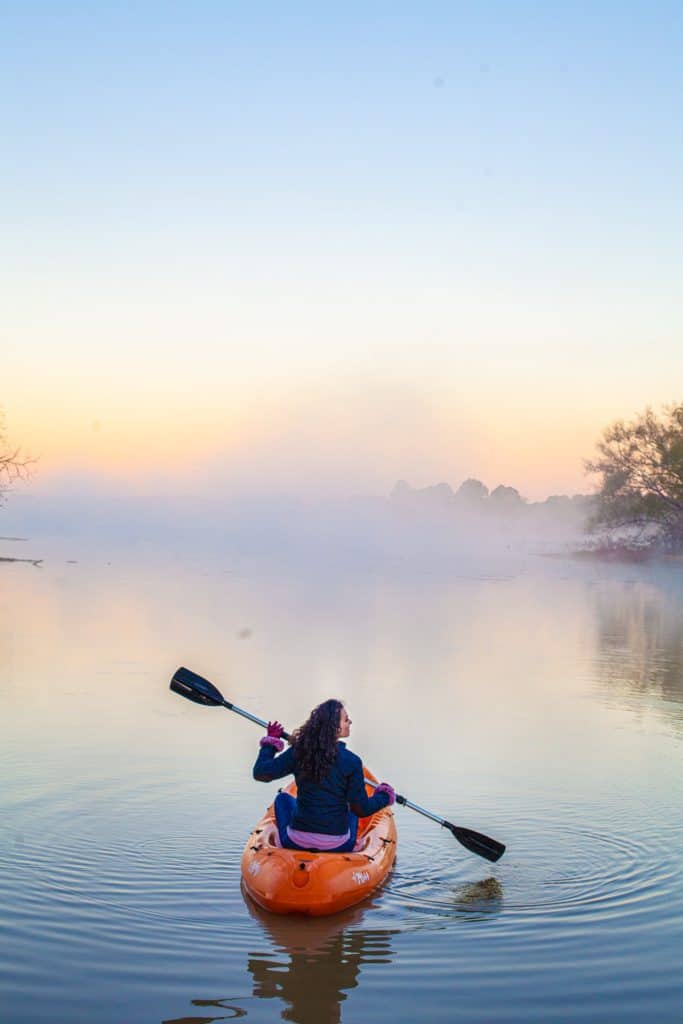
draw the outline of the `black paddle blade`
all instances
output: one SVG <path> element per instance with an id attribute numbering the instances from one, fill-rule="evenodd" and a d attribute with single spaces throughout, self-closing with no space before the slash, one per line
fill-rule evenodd
<path id="1" fill-rule="evenodd" d="M 442 824 L 450 830 L 454 836 L 462 845 L 475 854 L 493 862 L 498 861 L 505 851 L 505 845 L 491 838 L 472 830 L 454 825 L 445 820 Z"/>
<path id="2" fill-rule="evenodd" d="M 223 706 L 225 702 L 219 690 L 209 681 L 186 668 L 180 667 L 175 673 L 170 683 L 170 689 L 192 701 L 207 706 Z"/>

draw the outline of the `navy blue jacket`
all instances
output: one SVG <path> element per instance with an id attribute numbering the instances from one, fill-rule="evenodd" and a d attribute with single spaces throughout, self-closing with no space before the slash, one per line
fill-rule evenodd
<path id="1" fill-rule="evenodd" d="M 294 773 L 297 789 L 296 811 L 290 824 L 293 829 L 330 835 L 344 835 L 349 828 L 348 809 L 360 817 L 368 817 L 389 804 L 389 795 L 383 792 L 368 797 L 366 792 L 361 759 L 346 748 L 344 741 L 338 741 L 336 758 L 321 783 L 316 783 L 302 775 L 297 768 L 295 747 L 288 747 L 283 753 L 276 755 L 274 746 L 266 745 L 261 747 L 253 769 L 253 776 L 256 781 L 269 782 Z"/>

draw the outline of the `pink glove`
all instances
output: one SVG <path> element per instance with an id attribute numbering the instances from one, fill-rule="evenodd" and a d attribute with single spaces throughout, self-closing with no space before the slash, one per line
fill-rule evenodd
<path id="1" fill-rule="evenodd" d="M 260 747 L 269 746 L 273 747 L 280 753 L 284 748 L 284 742 L 281 737 L 284 730 L 283 726 L 278 721 L 268 722 L 267 733 L 260 741 Z"/>
<path id="2" fill-rule="evenodd" d="M 383 782 L 376 786 L 375 793 L 385 793 L 389 798 L 388 806 L 394 805 L 396 798 L 395 791 L 391 785 Z"/>

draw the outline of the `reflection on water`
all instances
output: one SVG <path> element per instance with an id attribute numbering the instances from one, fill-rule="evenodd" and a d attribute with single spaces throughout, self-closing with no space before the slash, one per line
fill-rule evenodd
<path id="1" fill-rule="evenodd" d="M 275 1000 L 281 1019 L 301 1024 L 339 1024 L 342 1018 L 342 1006 L 350 991 L 358 987 L 363 964 L 390 965 L 393 958 L 391 940 L 399 929 L 360 927 L 367 914 L 377 913 L 378 904 L 373 900 L 330 916 L 317 918 L 276 915 L 261 909 L 243 892 L 245 906 L 251 918 L 257 922 L 267 943 L 267 950 L 247 952 L 246 968 L 253 988 L 252 997 L 261 1000 Z M 167 1019 L 161 1024 L 210 1024 L 215 1021 L 234 1019 L 252 1013 L 243 1006 L 250 1000 L 226 997 L 219 999 L 192 999 L 192 1006 L 221 1011 L 211 1016 L 187 1016 Z"/>
<path id="2" fill-rule="evenodd" d="M 654 698 L 661 712 L 677 723 L 683 723 L 683 636 L 680 619 L 681 603 L 673 601 L 654 586 L 640 584 L 629 587 L 608 587 L 597 591 L 595 600 L 598 643 L 597 663 L 600 679 L 611 697 Z"/>
<path id="3" fill-rule="evenodd" d="M 86 565 L 82 557 L 78 566 L 4 567 L 0 584 L 0 759 L 0 987 L 4 1020 L 28 1024 L 51 1020 L 106 1024 L 120 1019 L 121 992 L 126 991 L 126 1024 L 199 1024 L 227 1020 L 409 1024 L 419 1015 L 432 1024 L 496 1020 L 511 1024 L 679 1023 L 683 991 L 679 960 L 683 939 L 683 780 L 680 769 L 683 732 L 683 574 L 671 570 L 620 570 L 549 563 L 499 584 L 507 566 L 452 576 L 300 578 L 224 574 L 224 565 Z M 272 916 L 243 901 L 239 891 L 241 845 L 267 799 L 249 775 L 258 737 L 244 721 L 182 702 L 167 691 L 170 672 L 183 661 L 215 680 L 232 700 L 262 716 L 282 712 L 290 725 L 302 720 L 316 698 L 339 692 L 354 710 L 356 750 L 419 803 L 508 843 L 508 852 L 494 867 L 470 855 L 445 832 L 404 808 L 398 809 L 399 859 L 387 886 L 370 903 L 325 920 Z"/>
<path id="4" fill-rule="evenodd" d="M 223 1012 L 217 1016 L 186 1016 L 178 1018 L 171 1018 L 162 1022 L 162 1024 L 211 1024 L 215 1021 L 232 1020 L 242 1017 L 247 1016 L 247 1011 L 237 1006 L 231 1005 L 226 1000 L 193 1000 L 193 1005 L 220 1008 Z"/>
<path id="5" fill-rule="evenodd" d="M 262 926 L 264 933 L 273 944 L 273 953 L 250 953 L 247 966 L 253 980 L 253 995 L 260 999 L 278 999 L 284 1004 L 281 1014 L 282 1019 L 303 1024 L 337 1024 L 341 1019 L 341 1004 L 347 997 L 347 993 L 358 986 L 362 965 L 368 963 L 389 965 L 392 961 L 391 939 L 397 930 L 382 928 L 358 928 L 372 903 L 330 917 L 313 919 L 274 915 L 260 909 L 245 895 L 245 901 L 250 913 Z"/>

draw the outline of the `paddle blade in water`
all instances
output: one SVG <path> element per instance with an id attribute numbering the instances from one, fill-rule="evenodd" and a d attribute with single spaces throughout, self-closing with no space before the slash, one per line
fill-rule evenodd
<path id="1" fill-rule="evenodd" d="M 170 683 L 170 689 L 192 701 L 207 706 L 223 706 L 225 702 L 219 690 L 209 681 L 186 668 L 180 667 L 175 673 Z"/>
<path id="2" fill-rule="evenodd" d="M 487 836 L 472 830 L 455 825 L 445 820 L 442 824 L 449 829 L 457 840 L 466 848 L 472 852 L 492 862 L 498 861 L 505 851 L 505 845 Z"/>

